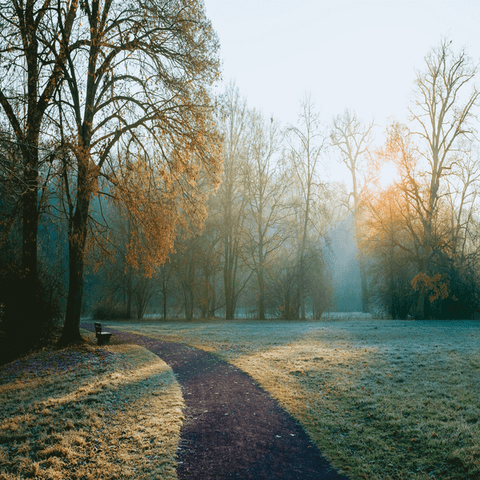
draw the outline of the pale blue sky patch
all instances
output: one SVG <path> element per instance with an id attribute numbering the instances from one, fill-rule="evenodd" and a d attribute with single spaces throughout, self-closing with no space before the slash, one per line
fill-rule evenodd
<path id="1" fill-rule="evenodd" d="M 442 36 L 449 37 L 456 52 L 463 46 L 477 63 L 480 59 L 480 2 L 469 0 L 448 1 L 436 0 L 403 1 L 399 0 L 300 0 L 205 0 L 207 14 L 220 38 L 224 82 L 234 80 L 250 106 L 260 109 L 267 116 L 272 115 L 284 124 L 296 122 L 300 98 L 304 92 L 310 92 L 325 122 L 331 122 L 332 117 L 349 108 L 366 122 L 374 118 L 379 127 L 375 133 L 377 141 L 382 140 L 385 127 L 391 117 L 406 122 L 408 104 L 415 76 L 415 68 L 424 69 L 423 58 L 432 47 L 439 45 Z M 333 180 L 340 179 L 344 172 L 331 172 Z"/>

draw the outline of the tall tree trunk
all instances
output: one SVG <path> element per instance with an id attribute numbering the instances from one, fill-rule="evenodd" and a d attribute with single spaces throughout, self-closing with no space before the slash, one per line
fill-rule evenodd
<path id="1" fill-rule="evenodd" d="M 165 271 L 163 267 L 162 272 L 162 282 L 163 310 L 163 319 L 166 320 L 167 318 L 167 300 L 166 281 Z"/>
<path id="2" fill-rule="evenodd" d="M 89 202 L 88 201 L 79 203 L 73 221 L 73 228 L 69 235 L 69 284 L 65 322 L 62 334 L 59 343 L 65 345 L 82 340 L 79 329 L 83 292 L 84 266 L 84 260 Z"/>
<path id="3" fill-rule="evenodd" d="M 38 171 L 37 167 L 38 163 L 38 153 L 33 153 L 25 171 L 24 178 L 27 187 L 22 196 L 22 268 L 24 279 L 25 293 L 28 297 L 28 304 L 32 307 L 32 311 L 36 311 L 37 291 L 37 276 L 38 272 L 37 261 L 37 242 L 39 214 L 37 205 L 38 199 L 38 190 L 37 183 Z"/>
<path id="4" fill-rule="evenodd" d="M 127 287 L 127 292 L 126 290 L 127 298 L 127 318 L 130 319 L 132 318 L 132 310 L 133 288 L 133 273 L 132 269 L 128 263 L 128 260 L 125 258 L 124 260 L 126 265 Z M 132 222 L 129 214 L 127 217 L 127 234 L 128 242 L 130 242 L 132 233 L 131 231 L 132 227 Z"/>
<path id="5" fill-rule="evenodd" d="M 212 278 L 210 286 L 211 296 L 210 294 L 209 307 L 209 317 L 213 318 L 214 316 L 215 318 L 216 306 L 216 272 L 214 271 L 211 278 Z"/>
<path id="6" fill-rule="evenodd" d="M 283 319 L 289 319 L 290 315 L 290 293 L 289 288 L 286 292 L 285 296 L 284 307 Z"/>
<path id="7" fill-rule="evenodd" d="M 185 276 L 185 280 L 183 281 L 184 299 L 184 303 L 186 320 L 189 321 L 193 319 L 194 309 L 194 291 L 195 273 L 196 267 L 193 253 L 190 250 L 188 253 L 188 262 L 186 266 Z"/>
<path id="8" fill-rule="evenodd" d="M 304 274 L 303 257 L 300 261 L 299 285 L 297 294 L 298 298 L 298 305 L 299 313 L 296 314 L 296 318 L 300 318 L 304 321 L 306 317 L 305 306 L 305 295 L 304 288 L 305 290 L 304 279 Z"/>
<path id="9" fill-rule="evenodd" d="M 167 318 L 167 298 L 165 293 L 163 293 L 163 319 L 166 320 Z"/>
<path id="10" fill-rule="evenodd" d="M 302 320 L 306 320 L 305 301 L 305 275 L 304 260 L 306 247 L 307 237 L 308 210 L 308 203 L 307 205 L 307 209 L 301 248 L 300 254 L 299 269 L 298 296 L 299 301 L 300 315 Z"/>
<path id="11" fill-rule="evenodd" d="M 226 319 L 229 320 L 234 320 L 235 316 L 236 304 L 235 300 L 233 296 L 229 296 L 226 300 Z"/>
<path id="12" fill-rule="evenodd" d="M 185 316 L 187 321 L 191 321 L 193 319 L 194 307 L 194 301 L 193 286 L 188 276 L 184 286 L 184 298 Z"/>
<path id="13" fill-rule="evenodd" d="M 187 285 L 184 289 L 184 298 L 185 312 L 185 316 L 187 321 L 191 321 L 193 318 L 193 293 L 191 287 Z"/>
<path id="14" fill-rule="evenodd" d="M 65 321 L 62 335 L 59 341 L 60 345 L 65 345 L 82 340 L 79 329 L 83 292 L 84 268 L 84 260 L 87 234 L 91 189 L 91 185 L 88 183 L 92 181 L 88 174 L 88 163 L 84 160 L 79 162 L 78 177 L 77 203 L 75 212 L 69 223 L 68 244 L 69 242 L 69 286 Z M 89 155 L 85 155 L 83 159 L 88 159 Z"/>
<path id="15" fill-rule="evenodd" d="M 137 312 L 136 319 L 139 320 L 143 319 L 149 300 L 149 295 L 146 290 L 142 290 L 142 285 L 139 285 L 135 295 L 136 299 Z M 144 287 L 147 288 L 149 287 Z"/>
<path id="16" fill-rule="evenodd" d="M 367 284 L 367 277 L 365 263 L 365 257 L 361 245 L 359 234 L 360 201 L 358 192 L 355 169 L 352 169 L 353 190 L 354 206 L 354 233 L 359 259 L 360 280 L 361 286 L 362 313 L 369 313 L 370 309 L 369 302 L 369 298 Z"/>
<path id="17" fill-rule="evenodd" d="M 414 318 L 420 320 L 425 319 L 425 290 L 422 286 L 418 291 L 417 300 L 415 308 Z M 420 264 L 419 273 L 426 273 L 428 270 L 425 260 L 422 257 Z"/>
<path id="18" fill-rule="evenodd" d="M 258 272 L 257 276 L 259 289 L 259 306 L 258 304 L 259 312 L 259 320 L 265 320 L 265 291 L 264 268 L 265 270 L 264 261 L 264 252 L 263 237 L 261 229 L 261 225 L 259 228 L 259 244 L 258 249 L 259 259 Z"/>
<path id="19" fill-rule="evenodd" d="M 127 314 L 127 318 L 130 319 L 132 318 L 132 299 L 133 295 L 132 280 L 132 272 L 130 271 L 130 267 L 127 267 L 127 271 L 126 276 L 127 276 L 126 283 L 126 294 Z"/>
<path id="20" fill-rule="evenodd" d="M 233 320 L 235 316 L 236 304 L 235 279 L 235 258 L 234 249 L 232 245 L 232 239 L 230 236 L 225 243 L 225 255 L 224 278 L 225 299 L 226 307 L 226 320 Z"/>
<path id="21" fill-rule="evenodd" d="M 265 285 L 263 267 L 259 272 L 258 276 L 259 290 L 259 319 L 261 320 L 265 320 L 266 316 L 265 315 Z"/>
<path id="22" fill-rule="evenodd" d="M 360 254 L 359 264 L 360 274 L 361 289 L 362 309 L 362 313 L 367 313 L 370 311 L 369 300 L 369 296 L 367 286 L 367 278 L 365 265 L 364 258 L 363 254 Z"/>
<path id="23" fill-rule="evenodd" d="M 40 123 L 43 113 L 38 108 L 38 89 L 39 85 L 38 78 L 39 71 L 38 62 L 38 38 L 35 31 L 34 8 L 33 2 L 27 2 L 25 6 L 24 19 L 27 23 L 24 34 L 28 38 L 25 50 L 25 57 L 27 68 L 27 109 L 25 137 L 26 145 L 22 146 L 24 158 L 24 172 L 25 190 L 22 196 L 22 236 L 22 265 L 25 282 L 25 288 L 32 308 L 34 312 L 37 300 L 37 276 L 38 272 L 37 259 L 37 243 L 39 214 L 38 205 L 38 175 L 39 155 L 38 148 L 40 136 Z"/>

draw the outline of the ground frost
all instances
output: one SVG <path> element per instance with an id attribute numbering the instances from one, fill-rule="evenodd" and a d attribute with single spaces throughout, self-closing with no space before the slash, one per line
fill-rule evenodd
<path id="1" fill-rule="evenodd" d="M 473 321 L 388 321 L 360 319 L 342 321 L 339 317 L 335 321 L 305 322 L 258 322 L 250 321 L 190 323 L 174 322 L 170 323 L 120 324 L 116 327 L 188 344 L 214 352 L 248 373 L 300 421 L 321 450 L 335 465 L 354 478 L 419 480 L 435 478 L 464 480 L 480 478 L 480 449 L 478 445 L 480 408 L 477 401 L 480 396 L 480 323 Z"/>

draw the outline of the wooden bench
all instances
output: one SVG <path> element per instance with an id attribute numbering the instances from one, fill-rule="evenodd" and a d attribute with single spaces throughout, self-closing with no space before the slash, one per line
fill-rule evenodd
<path id="1" fill-rule="evenodd" d="M 99 323 L 94 323 L 96 336 L 98 343 L 98 345 L 103 345 L 108 344 L 112 335 L 112 333 L 108 332 L 103 332 L 102 329 L 102 325 Z"/>

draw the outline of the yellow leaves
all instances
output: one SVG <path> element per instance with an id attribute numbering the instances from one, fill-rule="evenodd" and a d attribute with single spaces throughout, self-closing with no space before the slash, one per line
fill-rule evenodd
<path id="1" fill-rule="evenodd" d="M 200 218 L 202 210 L 201 206 L 202 196 L 192 188 L 189 199 L 195 201 L 186 203 L 184 197 L 184 188 L 191 183 L 191 177 L 197 174 L 198 168 L 192 165 L 192 156 L 183 156 L 181 164 L 166 167 L 158 159 L 147 159 L 140 155 L 124 162 L 120 180 L 115 187 L 115 195 L 129 213 L 131 222 L 126 259 L 130 267 L 148 277 L 152 275 L 157 267 L 163 265 L 172 249 L 178 229 L 186 223 L 186 217 Z"/>
<path id="2" fill-rule="evenodd" d="M 431 277 L 424 273 L 420 272 L 421 273 L 417 274 L 411 282 L 412 287 L 415 291 L 419 291 L 429 296 L 430 303 L 440 298 L 445 299 L 449 297 L 449 292 L 447 283 L 448 279 L 448 276 L 439 274 L 437 274 Z"/>

